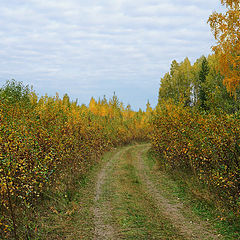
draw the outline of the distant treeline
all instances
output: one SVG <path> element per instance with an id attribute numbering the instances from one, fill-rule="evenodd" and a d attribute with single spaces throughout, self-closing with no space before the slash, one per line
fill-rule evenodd
<path id="1" fill-rule="evenodd" d="M 220 73 L 219 58 L 214 54 L 207 57 L 203 56 L 199 58 L 192 66 L 188 58 L 179 63 L 174 60 L 171 65 L 170 71 L 161 79 L 161 85 L 159 91 L 158 103 L 160 104 L 164 100 L 172 100 L 176 104 L 181 103 L 185 106 L 188 106 L 200 110 L 213 112 L 217 113 L 222 112 L 231 114 L 239 111 L 240 103 L 240 91 L 238 90 L 234 93 L 228 92 L 226 87 L 223 82 L 224 78 Z"/>

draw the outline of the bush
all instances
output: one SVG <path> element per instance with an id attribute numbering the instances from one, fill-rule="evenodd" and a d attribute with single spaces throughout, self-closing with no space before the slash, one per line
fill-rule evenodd
<path id="1" fill-rule="evenodd" d="M 158 107 L 152 121 L 154 130 L 151 136 L 151 140 L 153 148 L 158 154 L 162 165 L 167 169 L 180 169 L 183 171 L 190 171 L 200 180 L 211 188 L 218 196 L 221 201 L 233 209 L 239 214 L 240 204 L 240 150 L 239 146 L 240 142 L 240 118 L 236 115 L 221 115 L 217 116 L 213 114 L 201 114 L 190 110 L 180 105 L 176 106 L 169 101 Z"/>
<path id="2" fill-rule="evenodd" d="M 126 144 L 134 140 L 146 140 L 145 130 L 146 126 L 145 113 L 136 113 L 120 107 L 114 95 L 114 101 L 105 102 L 107 100 L 92 103 L 90 109 L 84 105 L 78 106 L 76 102 L 71 102 L 66 94 L 61 100 L 58 95 L 51 97 L 46 96 L 38 99 L 34 92 L 30 92 L 28 87 L 24 87 L 22 83 L 18 83 L 14 81 L 9 81 L 0 91 L 0 203 L 1 207 L 0 226 L 0 238 L 9 238 L 14 235 L 17 238 L 21 221 L 28 218 L 29 209 L 33 208 L 37 201 L 41 196 L 45 188 L 53 183 L 57 186 L 57 184 L 61 179 L 65 179 L 66 185 L 66 192 L 73 184 L 74 176 L 85 174 L 91 165 L 97 162 L 101 155 L 106 151 L 117 145 Z M 27 225 L 24 229 L 28 229 Z"/>

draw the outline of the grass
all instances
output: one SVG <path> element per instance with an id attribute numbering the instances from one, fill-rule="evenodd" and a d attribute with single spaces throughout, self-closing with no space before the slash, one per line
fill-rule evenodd
<path id="1" fill-rule="evenodd" d="M 55 186 L 58 190 L 51 188 L 46 192 L 44 194 L 42 200 L 37 207 L 35 211 L 37 215 L 32 223 L 30 238 L 22 238 L 25 239 L 29 239 L 40 240 L 44 239 L 48 240 L 69 239 L 84 239 L 88 240 L 93 238 L 94 234 L 94 229 L 93 214 L 92 210 L 94 203 L 95 192 L 96 176 L 98 172 L 106 161 L 108 161 L 117 150 L 106 153 L 99 163 L 97 163 L 89 169 L 88 173 L 83 176 L 81 175 L 76 176 L 71 187 L 66 189 L 66 179 L 64 179 Z"/>
<path id="2" fill-rule="evenodd" d="M 168 219 L 161 215 L 161 212 L 157 209 L 150 196 L 148 195 L 143 187 L 138 175 L 137 171 L 134 165 L 135 157 L 132 152 L 133 148 L 126 151 L 122 157 L 118 160 L 110 173 L 106 183 L 107 187 L 113 192 L 107 192 L 108 196 L 111 195 L 112 223 L 118 231 L 119 238 L 124 239 L 183 239 Z M 113 186 L 110 188 L 109 185 Z"/>
<path id="3" fill-rule="evenodd" d="M 165 176 L 165 182 L 168 178 L 168 188 L 167 192 L 178 198 L 183 202 L 185 206 L 190 206 L 193 213 L 200 217 L 201 219 L 206 220 L 222 235 L 224 239 L 229 240 L 233 240 L 240 239 L 240 217 L 235 215 L 232 211 L 221 206 L 220 208 L 213 193 L 211 193 L 209 189 L 192 176 L 192 175 L 177 171 L 173 171 L 169 172 L 162 169 L 156 157 L 152 151 L 148 151 L 148 152 L 145 158 L 147 164 L 152 171 L 162 171 L 163 180 L 164 182 L 164 174 Z"/>

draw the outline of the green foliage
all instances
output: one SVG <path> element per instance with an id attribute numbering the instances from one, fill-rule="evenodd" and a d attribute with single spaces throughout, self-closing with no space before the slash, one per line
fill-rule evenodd
<path id="1" fill-rule="evenodd" d="M 189 106 L 196 109 L 219 113 L 225 112 L 230 114 L 239 111 L 240 101 L 238 89 L 235 97 L 228 93 L 226 88 L 223 83 L 223 77 L 217 69 L 219 64 L 218 57 L 215 55 L 209 55 L 207 58 L 203 56 L 197 60 L 192 66 L 187 58 L 182 63 L 178 63 L 174 60 L 171 65 L 170 72 L 165 74 L 165 75 L 161 80 L 161 85 L 159 91 L 158 103 L 161 104 L 163 101 L 172 99 L 176 105 L 183 102 L 184 106 Z"/>
<path id="2" fill-rule="evenodd" d="M 29 99 L 29 95 L 30 91 L 28 86 L 24 86 L 22 82 L 17 82 L 14 80 L 10 80 L 12 81 L 7 81 L 5 85 L 1 88 L 0 89 L 0 101 L 1 101 L 7 104 L 14 104 L 22 102 L 24 104 L 28 104 L 30 100 Z"/>
<path id="3" fill-rule="evenodd" d="M 159 96 L 158 100 L 159 104 L 162 100 L 172 99 L 175 103 L 183 102 L 187 107 L 190 103 L 191 83 L 192 76 L 191 71 L 191 66 L 190 62 L 187 57 L 184 61 L 179 64 L 174 60 L 171 65 L 171 67 L 170 72 L 165 74 L 164 78 L 161 79 L 161 86 L 159 90 Z"/>
<path id="4" fill-rule="evenodd" d="M 199 90 L 199 104 L 201 109 L 206 110 L 207 110 L 206 101 L 207 100 L 206 91 L 204 88 L 204 85 L 206 81 L 206 78 L 209 72 L 209 69 L 207 60 L 204 56 L 202 61 L 201 68 L 201 69 L 199 73 L 199 83 L 200 81 Z"/>

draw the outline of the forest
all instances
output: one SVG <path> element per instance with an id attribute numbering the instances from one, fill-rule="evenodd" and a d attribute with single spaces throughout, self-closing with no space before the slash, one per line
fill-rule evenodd
<path id="1" fill-rule="evenodd" d="M 94 165 L 99 164 L 104 153 L 121 146 L 137 143 L 150 143 L 151 147 L 149 151 L 157 160 L 159 168 L 167 173 L 176 172 L 186 174 L 206 187 L 213 196 L 213 202 L 218 208 L 222 208 L 229 213 L 229 224 L 240 226 L 240 92 L 239 88 L 240 78 L 240 11 L 239 0 L 221 0 L 222 4 L 227 8 L 226 14 L 213 12 L 208 21 L 216 41 L 216 46 L 212 47 L 213 53 L 208 56 L 201 56 L 192 65 L 187 57 L 181 62 L 173 60 L 169 71 L 161 79 L 157 106 L 153 108 L 148 102 L 145 110 L 133 111 L 130 105 L 125 106 L 114 93 L 112 99 L 91 99 L 88 106 L 71 100 L 66 93 L 61 99 L 58 94 L 54 96 L 38 96 L 32 88 L 14 80 L 7 81 L 0 89 L 0 232 L 0 239 L 36 239 L 28 237 L 36 231 L 35 221 L 37 208 L 47 197 L 45 192 L 64 193 L 70 202 L 75 190 L 73 185 L 86 175 Z"/>

